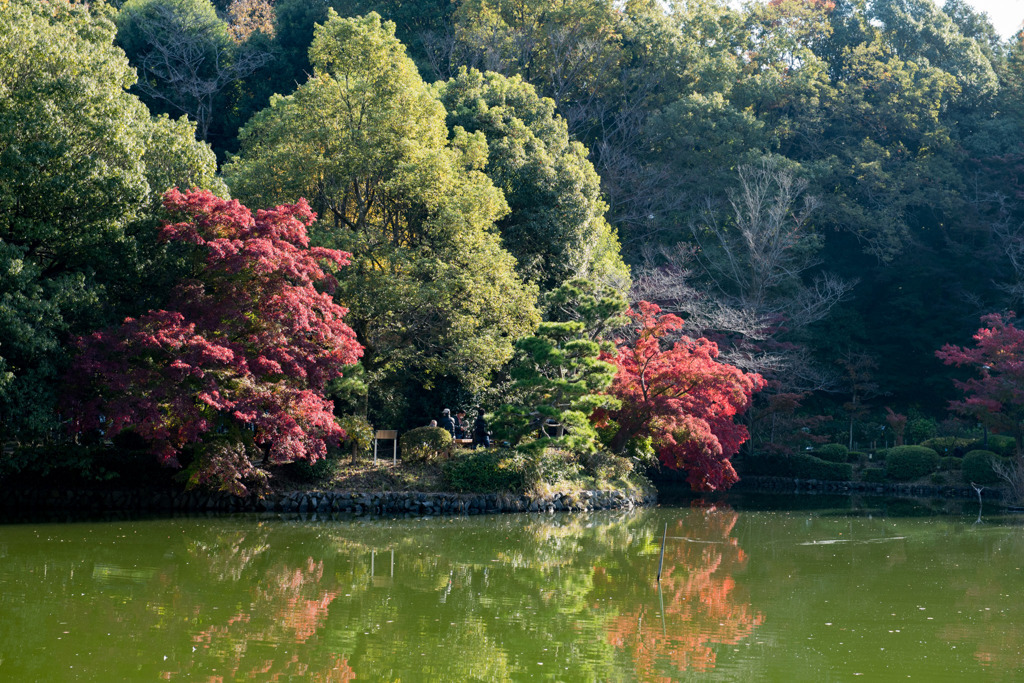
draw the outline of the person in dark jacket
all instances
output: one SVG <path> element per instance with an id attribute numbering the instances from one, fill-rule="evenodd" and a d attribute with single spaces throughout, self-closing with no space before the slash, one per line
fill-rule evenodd
<path id="1" fill-rule="evenodd" d="M 480 408 L 478 411 L 478 415 L 475 420 L 473 430 L 474 448 L 483 447 L 490 447 L 490 440 L 487 423 L 484 417 L 484 409 Z"/>
<path id="2" fill-rule="evenodd" d="M 450 410 L 446 408 L 442 410 L 442 415 L 439 426 L 444 429 L 446 429 L 455 439 L 456 425 L 450 414 Z"/>
<path id="3" fill-rule="evenodd" d="M 455 426 L 455 438 L 460 439 L 467 438 L 467 429 L 468 425 L 466 421 L 466 412 L 461 409 L 457 410 L 454 418 Z"/>

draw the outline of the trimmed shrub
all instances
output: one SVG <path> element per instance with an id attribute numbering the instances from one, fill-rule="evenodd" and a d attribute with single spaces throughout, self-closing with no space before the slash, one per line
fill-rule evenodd
<path id="1" fill-rule="evenodd" d="M 999 457 L 995 452 L 983 450 L 972 450 L 963 457 L 961 477 L 963 481 L 968 483 L 973 482 L 979 484 L 997 484 L 1000 480 L 993 470 L 992 465 L 993 460 Z"/>
<path id="2" fill-rule="evenodd" d="M 774 476 L 837 481 L 848 481 L 852 479 L 852 465 L 845 463 L 832 463 L 808 454 L 795 454 L 787 456 L 775 455 L 762 455 L 745 458 L 742 462 L 743 466 L 742 473 L 752 475 Z"/>
<path id="3" fill-rule="evenodd" d="M 900 446 L 889 449 L 886 458 L 886 477 L 893 481 L 909 481 L 930 474 L 938 469 L 940 457 L 933 449 L 921 446 Z"/>
<path id="4" fill-rule="evenodd" d="M 962 459 L 952 456 L 945 456 L 940 459 L 939 471 L 949 471 L 960 470 L 962 465 Z"/>
<path id="5" fill-rule="evenodd" d="M 867 455 L 866 453 L 858 451 L 849 451 L 847 455 L 847 462 L 856 464 L 866 459 Z"/>
<path id="6" fill-rule="evenodd" d="M 961 449 L 961 454 L 971 449 L 974 439 L 946 436 L 944 437 L 936 437 L 923 441 L 920 445 L 924 447 L 930 448 L 942 456 L 950 456 L 954 455 L 957 448 Z"/>
<path id="7" fill-rule="evenodd" d="M 932 484 L 937 485 L 942 485 L 947 483 L 947 475 L 942 472 L 936 472 L 931 474 L 930 480 Z"/>
<path id="8" fill-rule="evenodd" d="M 990 451 L 1002 457 L 1010 457 L 1015 455 L 1016 447 L 1016 441 L 1011 437 L 999 435 L 989 435 L 987 439 L 987 446 L 984 439 L 975 440 L 966 450 L 985 450 Z"/>
<path id="9" fill-rule="evenodd" d="M 884 468 L 868 468 L 863 471 L 862 478 L 863 481 L 869 483 L 883 483 L 887 480 Z"/>
<path id="10" fill-rule="evenodd" d="M 430 461 L 444 458 L 450 455 L 453 446 L 451 434 L 444 428 L 427 426 L 411 430 L 402 435 L 400 439 L 401 453 L 404 460 L 414 461 L 418 460 L 425 461 Z"/>
<path id="11" fill-rule="evenodd" d="M 335 453 L 332 448 L 327 457 L 322 457 L 312 464 L 307 460 L 297 460 L 283 466 L 290 475 L 301 481 L 313 484 L 327 484 L 334 478 L 340 462 L 334 457 Z"/>
<path id="12" fill-rule="evenodd" d="M 520 455 L 513 450 L 490 448 L 469 451 L 444 463 L 442 467 L 442 475 L 446 486 L 454 491 L 475 492 L 522 491 L 525 482 L 524 475 L 517 462 Z"/>
<path id="13" fill-rule="evenodd" d="M 884 462 L 890 449 L 888 448 L 884 448 L 880 449 L 876 449 L 872 454 L 872 460 L 878 462 Z"/>
<path id="14" fill-rule="evenodd" d="M 847 462 L 848 448 L 844 445 L 836 443 L 830 443 L 816 447 L 813 454 L 817 458 L 830 462 L 839 463 L 843 463 Z"/>

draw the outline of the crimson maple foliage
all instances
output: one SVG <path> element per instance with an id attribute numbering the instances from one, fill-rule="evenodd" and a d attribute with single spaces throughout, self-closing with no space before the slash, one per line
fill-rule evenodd
<path id="1" fill-rule="evenodd" d="M 333 403 L 323 397 L 326 384 L 363 353 L 344 317 L 347 311 L 314 285 L 332 289 L 336 281 L 322 265 L 346 266 L 349 253 L 309 246 L 307 229 L 317 218 L 304 200 L 253 214 L 239 202 L 224 200 L 207 191 L 181 192 L 173 188 L 164 195 L 164 207 L 178 221 L 165 223 L 159 235 L 162 241 L 192 244 L 200 256 L 194 277 L 181 281 L 170 296 L 169 310 L 153 310 L 136 319 L 127 318 L 121 326 L 77 339 L 79 353 L 72 370 L 70 404 L 75 432 L 103 427 L 109 436 L 133 429 L 165 464 L 180 467 L 179 454 L 192 445 L 198 455 L 192 467 L 191 484 L 211 482 L 240 495 L 248 493 L 244 482 L 264 475 L 248 456 L 258 451 L 266 463 L 282 463 L 300 459 L 315 461 L 346 436 L 333 417 Z"/>
<path id="2" fill-rule="evenodd" d="M 664 336 L 682 329 L 683 319 L 671 314 L 662 314 L 659 306 L 642 300 L 635 309 L 628 312 L 636 324 L 636 341 L 618 345 L 616 357 L 605 353 L 601 359 L 615 363 L 619 369 L 608 392 L 622 401 L 622 408 L 596 415 L 597 420 L 609 418 L 618 424 L 618 432 L 612 440 L 613 449 L 621 449 L 630 438 L 649 436 L 662 464 L 673 469 L 685 469 L 692 489 L 706 491 L 728 488 L 739 479 L 729 460 L 749 437 L 746 427 L 733 420 L 748 408 L 753 393 L 765 385 L 760 376 L 717 361 L 718 349 L 716 344 L 704 338 L 693 339 L 683 336 L 670 347 L 662 348 Z"/>
<path id="3" fill-rule="evenodd" d="M 1019 329 L 1009 320 L 1016 316 L 1010 311 L 1005 319 L 1001 314 L 989 314 L 981 318 L 983 326 L 972 336 L 976 343 L 973 349 L 946 344 L 935 355 L 947 365 L 976 367 L 980 376 L 963 381 L 955 381 L 956 386 L 966 395 L 963 400 L 950 402 L 951 409 L 962 414 L 972 416 L 993 430 L 1013 434 L 1016 440 L 1017 454 L 1021 456 L 1024 437 L 1024 330 Z"/>

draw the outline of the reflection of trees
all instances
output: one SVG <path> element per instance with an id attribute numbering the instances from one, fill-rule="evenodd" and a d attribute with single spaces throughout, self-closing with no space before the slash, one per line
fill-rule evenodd
<path id="1" fill-rule="evenodd" d="M 714 668 L 716 655 L 712 645 L 734 644 L 747 637 L 763 620 L 762 615 L 753 611 L 733 580 L 733 573 L 744 566 L 747 558 L 731 532 L 739 516 L 733 510 L 713 508 L 694 512 L 667 527 L 672 538 L 666 543 L 665 566 L 661 581 L 664 603 L 663 621 L 659 621 L 652 599 L 624 611 L 611 621 L 608 628 L 608 639 L 617 649 L 627 652 L 634 662 L 637 675 L 644 680 L 675 680 L 677 673 L 689 670 L 704 671 Z M 646 587 L 655 595 L 655 576 Z"/>
<path id="2" fill-rule="evenodd" d="M 355 676 L 346 659 L 332 653 L 321 656 L 307 657 L 289 649 L 294 654 L 278 656 L 275 648 L 259 647 L 266 644 L 276 645 L 284 643 L 302 645 L 316 635 L 326 622 L 331 604 L 338 595 L 338 589 L 326 589 L 320 585 L 324 576 L 324 562 L 309 558 L 299 564 L 277 563 L 258 575 L 249 577 L 249 605 L 241 605 L 223 621 L 211 623 L 190 636 L 196 648 L 206 651 L 200 656 L 187 663 L 198 673 L 211 655 L 224 669 L 228 679 L 255 678 L 274 680 L 280 676 L 304 676 L 315 680 L 334 681 L 350 680 Z M 168 674 L 192 675 L 189 665 Z"/>
<path id="3" fill-rule="evenodd" d="M 36 552 L 30 538 L 7 555 L 17 558 L 19 583 L 0 574 L 5 590 L 0 600 L 19 621 L 0 625 L 7 650 L 26 642 L 36 649 L 54 632 L 40 615 L 57 614 L 80 625 L 60 628 L 104 635 L 95 667 L 110 679 L 200 678 L 335 681 L 363 678 L 386 680 L 505 680 L 518 676 L 597 680 L 649 677 L 668 664 L 679 670 L 713 665 L 712 645 L 741 639 L 758 622 L 730 578 L 746 559 L 730 535 L 736 515 L 720 511 L 688 513 L 668 533 L 706 542 L 670 542 L 663 581 L 667 636 L 662 634 L 654 574 L 663 512 L 647 510 L 589 515 L 478 517 L 444 520 L 363 520 L 339 523 L 221 519 L 152 522 L 138 537 L 147 541 L 125 545 L 126 532 L 114 528 L 104 540 L 98 527 L 72 554 L 61 541 Z M 50 679 L 45 668 L 26 670 L 23 680 Z M 47 571 L 44 591 L 34 584 L 43 567 Z M 672 648 L 684 658 L 661 661 Z M 393 578 L 389 551 L 396 553 Z"/>
<path id="4" fill-rule="evenodd" d="M 1019 533 L 1007 536 L 996 543 L 975 541 L 971 560 L 972 570 L 969 581 L 966 577 L 952 586 L 951 596 L 959 618 L 944 626 L 938 633 L 945 642 L 973 650 L 974 660 L 986 668 L 988 674 L 1014 672 L 1007 680 L 1012 680 L 1019 676 L 1024 646 L 1024 624 L 1007 613 L 1006 607 L 1011 604 L 1020 615 L 1019 593 L 1021 584 L 1019 576 L 1005 571 L 1008 566 L 1019 566 L 1020 558 L 1024 556 L 1024 536 Z"/>

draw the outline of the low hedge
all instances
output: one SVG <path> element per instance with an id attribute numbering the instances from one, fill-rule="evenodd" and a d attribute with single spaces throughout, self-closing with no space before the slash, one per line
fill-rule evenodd
<path id="1" fill-rule="evenodd" d="M 453 445 L 452 435 L 444 428 L 427 426 L 410 430 L 402 435 L 400 441 L 401 452 L 403 460 L 416 461 L 429 461 L 441 459 L 450 455 Z"/>
<path id="2" fill-rule="evenodd" d="M 949 471 L 960 470 L 962 466 L 962 459 L 952 456 L 941 457 L 939 468 L 940 471 Z"/>
<path id="3" fill-rule="evenodd" d="M 935 450 L 922 446 L 899 446 L 889 449 L 886 455 L 886 477 L 892 481 L 907 481 L 916 479 L 936 471 L 940 463 L 940 457 Z"/>
<path id="4" fill-rule="evenodd" d="M 442 465 L 442 475 L 446 486 L 453 491 L 474 492 L 519 492 L 525 487 L 525 474 L 517 464 L 517 453 L 508 449 L 488 448 L 469 451 L 450 460 Z"/>
<path id="5" fill-rule="evenodd" d="M 870 483 L 884 483 L 886 480 L 886 476 L 884 468 L 866 468 L 862 474 L 862 481 Z"/>
<path id="6" fill-rule="evenodd" d="M 795 454 L 787 456 L 775 455 L 763 455 L 744 458 L 742 465 L 742 473 L 751 475 L 774 476 L 837 481 L 848 481 L 852 479 L 853 466 L 848 463 L 837 463 L 829 462 L 808 454 Z"/>
<path id="7" fill-rule="evenodd" d="M 966 451 L 970 450 L 974 441 L 973 439 L 958 437 L 947 436 L 943 437 L 935 437 L 921 442 L 919 446 L 930 448 L 941 455 L 951 456 L 954 455 L 956 450 L 960 449 L 961 456 Z"/>
<path id="8" fill-rule="evenodd" d="M 972 450 L 964 456 L 961 469 L 962 480 L 967 483 L 973 482 L 979 484 L 994 484 L 1001 480 L 992 469 L 992 462 L 1000 457 L 992 451 L 982 450 Z"/>
<path id="9" fill-rule="evenodd" d="M 858 463 L 867 458 L 867 454 L 859 451 L 849 451 L 847 455 L 847 462 L 852 463 Z"/>
<path id="10" fill-rule="evenodd" d="M 828 443 L 815 448 L 813 455 L 822 460 L 835 463 L 843 463 L 847 462 L 849 450 L 845 445 L 836 443 Z"/>
<path id="11" fill-rule="evenodd" d="M 329 457 L 320 457 L 315 463 L 311 464 L 306 460 L 298 460 L 283 466 L 292 476 L 306 483 L 324 485 L 332 481 L 339 467 L 339 462 L 332 453 Z"/>
<path id="12" fill-rule="evenodd" d="M 996 435 L 990 435 L 985 439 L 980 439 L 973 442 L 969 448 L 964 449 L 968 451 L 973 450 L 985 450 L 990 451 L 1002 457 L 1009 457 L 1015 455 L 1016 449 L 1016 443 L 1014 438 L 1008 436 Z"/>

